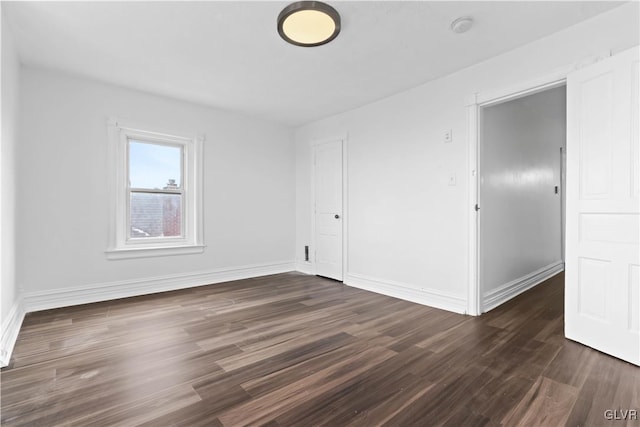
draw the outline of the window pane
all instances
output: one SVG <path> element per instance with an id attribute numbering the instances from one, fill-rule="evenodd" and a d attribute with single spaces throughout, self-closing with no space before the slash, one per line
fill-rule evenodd
<path id="1" fill-rule="evenodd" d="M 182 196 L 177 194 L 136 193 L 132 192 L 130 196 L 130 217 L 131 221 L 130 238 L 182 236 Z"/>
<path id="2" fill-rule="evenodd" d="M 182 148 L 180 147 L 140 142 L 141 141 L 129 140 L 129 181 L 132 188 L 162 189 L 169 188 L 181 188 L 182 184 L 182 175 L 181 171 L 182 157 Z"/>

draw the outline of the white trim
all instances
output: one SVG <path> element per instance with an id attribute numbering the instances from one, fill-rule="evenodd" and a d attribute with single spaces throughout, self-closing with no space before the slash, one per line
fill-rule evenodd
<path id="1" fill-rule="evenodd" d="M 108 117 L 106 125 L 119 128 L 138 134 L 144 134 L 152 138 L 155 136 L 164 139 L 168 137 L 176 138 L 177 140 L 186 139 L 192 139 L 197 138 L 202 139 L 206 138 L 204 134 L 199 134 L 182 130 L 171 129 L 165 128 L 148 123 L 144 123 L 137 121 L 133 121 L 116 117 Z M 153 128 L 153 131 L 148 130 Z"/>
<path id="2" fill-rule="evenodd" d="M 561 272 L 564 270 L 564 263 L 561 261 L 557 261 L 522 277 L 507 283 L 492 291 L 487 293 L 483 299 L 483 312 L 489 311 L 537 285 Z"/>
<path id="3" fill-rule="evenodd" d="M 348 136 L 347 132 L 342 134 L 339 134 L 332 137 L 328 137 L 312 139 L 310 142 L 310 146 L 313 147 L 324 144 L 334 142 L 339 140 L 343 142 L 347 140 Z"/>
<path id="4" fill-rule="evenodd" d="M 475 94 L 475 105 L 486 106 L 503 102 L 525 96 L 557 86 L 564 84 L 567 75 L 576 68 L 573 64 L 556 70 L 543 76 L 513 85 L 495 90 Z"/>
<path id="5" fill-rule="evenodd" d="M 344 283 L 350 286 L 380 294 L 389 296 L 424 305 L 466 315 L 467 303 L 465 296 L 442 291 L 421 286 L 419 287 L 412 285 L 381 279 L 373 278 L 358 274 L 351 273 L 347 273 Z"/>
<path id="6" fill-rule="evenodd" d="M 0 367 L 4 367 L 9 364 L 13 350 L 15 346 L 19 332 L 23 322 L 25 314 L 24 305 L 22 299 L 18 298 L 14 303 L 5 319 L 3 320 L 2 325 L 0 343 Z"/>
<path id="7" fill-rule="evenodd" d="M 235 280 L 245 279 L 268 275 L 294 271 L 296 263 L 287 261 L 275 263 L 251 265 L 185 274 L 170 275 L 92 284 L 80 287 L 75 287 L 45 291 L 26 292 L 23 296 L 23 306 L 26 312 L 30 312 L 130 297 L 195 287 Z"/>
<path id="8" fill-rule="evenodd" d="M 2 324 L 0 344 L 0 368 L 8 365 L 21 327 L 26 313 L 37 311 L 105 301 L 136 296 L 176 290 L 225 282 L 295 271 L 295 262 L 278 262 L 278 263 L 260 264 L 198 272 L 190 274 L 171 275 L 102 283 L 92 284 L 80 287 L 74 287 L 47 291 L 25 292 L 14 304 Z"/>
<path id="9" fill-rule="evenodd" d="M 309 145 L 310 159 L 309 157 L 310 165 L 310 235 L 309 254 L 310 274 L 316 274 L 316 227 L 315 220 L 316 222 L 315 193 L 315 145 L 312 141 Z"/>
<path id="10" fill-rule="evenodd" d="M 474 316 L 480 315 L 479 280 L 478 268 L 479 264 L 478 255 L 478 238 L 477 234 L 478 226 L 478 211 L 475 210 L 475 206 L 478 202 L 478 180 L 477 176 L 478 164 L 477 148 L 478 144 L 478 108 L 475 103 L 467 108 L 468 122 L 469 123 L 468 130 L 469 147 L 468 154 L 468 208 L 471 213 L 468 218 L 468 232 L 469 240 L 467 257 L 468 273 L 467 313 Z"/>
<path id="11" fill-rule="evenodd" d="M 110 225 L 107 250 L 105 252 L 108 259 L 118 259 L 193 253 L 200 253 L 204 251 L 203 215 L 203 144 L 205 138 L 203 134 L 143 130 L 144 126 L 126 124 L 115 118 L 110 118 L 107 122 L 107 129 L 109 149 L 108 154 L 109 169 L 112 174 L 109 180 L 110 206 Z M 128 145 L 131 138 L 152 143 L 178 145 L 182 147 L 183 156 L 182 177 L 183 212 L 182 219 L 183 236 L 179 238 L 129 239 L 129 217 L 128 213 L 129 185 L 127 181 Z M 186 251 L 186 246 L 194 248 Z"/>
<path id="12" fill-rule="evenodd" d="M 343 281 L 349 271 L 348 256 L 348 245 L 349 241 L 348 234 L 350 217 L 349 210 L 349 201 L 348 192 L 349 188 L 348 183 L 348 134 L 345 134 L 342 140 L 343 153 L 342 161 L 343 207 L 343 215 L 342 213 L 343 223 Z"/>
<path id="13" fill-rule="evenodd" d="M 469 180 L 468 203 L 469 210 L 468 223 L 468 255 L 467 259 L 469 268 L 468 277 L 468 296 L 467 309 L 469 314 L 480 315 L 483 311 L 481 301 L 482 291 L 480 281 L 479 219 L 482 206 L 479 197 L 478 178 L 480 171 L 478 149 L 480 141 L 479 137 L 480 125 L 480 108 L 515 99 L 548 89 L 566 84 L 566 76 L 579 65 L 573 64 L 531 80 L 500 89 L 471 94 L 466 99 L 468 131 L 468 172 Z M 480 207 L 480 211 L 474 210 L 477 203 Z"/>
<path id="14" fill-rule="evenodd" d="M 125 249 L 109 250 L 105 251 L 108 260 L 139 258 L 174 255 L 181 255 L 203 253 L 205 246 L 203 245 L 194 245 L 188 246 L 157 247 L 129 248 Z"/>

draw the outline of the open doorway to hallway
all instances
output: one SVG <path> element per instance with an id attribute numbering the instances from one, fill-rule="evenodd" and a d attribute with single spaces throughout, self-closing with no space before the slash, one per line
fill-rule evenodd
<path id="1" fill-rule="evenodd" d="M 478 215 L 479 283 L 481 311 L 486 312 L 525 290 L 564 270 L 563 242 L 564 238 L 564 154 L 566 147 L 566 86 L 562 84 L 550 88 L 483 106 L 479 110 L 478 178 Z"/>

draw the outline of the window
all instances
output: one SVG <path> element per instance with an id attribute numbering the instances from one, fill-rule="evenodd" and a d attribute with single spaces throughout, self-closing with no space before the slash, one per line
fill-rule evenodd
<path id="1" fill-rule="evenodd" d="M 184 225 L 182 221 L 182 210 L 184 192 L 182 174 L 184 169 L 183 164 L 183 146 L 163 144 L 128 139 L 128 187 L 129 197 L 128 218 L 129 222 L 127 228 L 130 239 L 147 239 L 170 237 L 184 237 Z"/>
<path id="2" fill-rule="evenodd" d="M 110 167 L 112 174 L 111 193 L 112 231 L 107 257 L 111 259 L 156 256 L 202 252 L 204 248 L 202 238 L 202 137 L 191 137 L 177 134 L 145 130 L 139 127 L 126 126 L 113 118 L 109 121 Z"/>

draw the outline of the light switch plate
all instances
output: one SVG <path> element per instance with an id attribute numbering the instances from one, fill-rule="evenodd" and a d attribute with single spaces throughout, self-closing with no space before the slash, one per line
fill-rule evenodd
<path id="1" fill-rule="evenodd" d="M 452 131 L 453 130 L 449 129 L 444 132 L 443 139 L 445 143 L 448 143 L 452 142 Z"/>
<path id="2" fill-rule="evenodd" d="M 448 179 L 448 185 L 451 186 L 456 186 L 456 174 L 454 173 L 450 173 Z"/>

